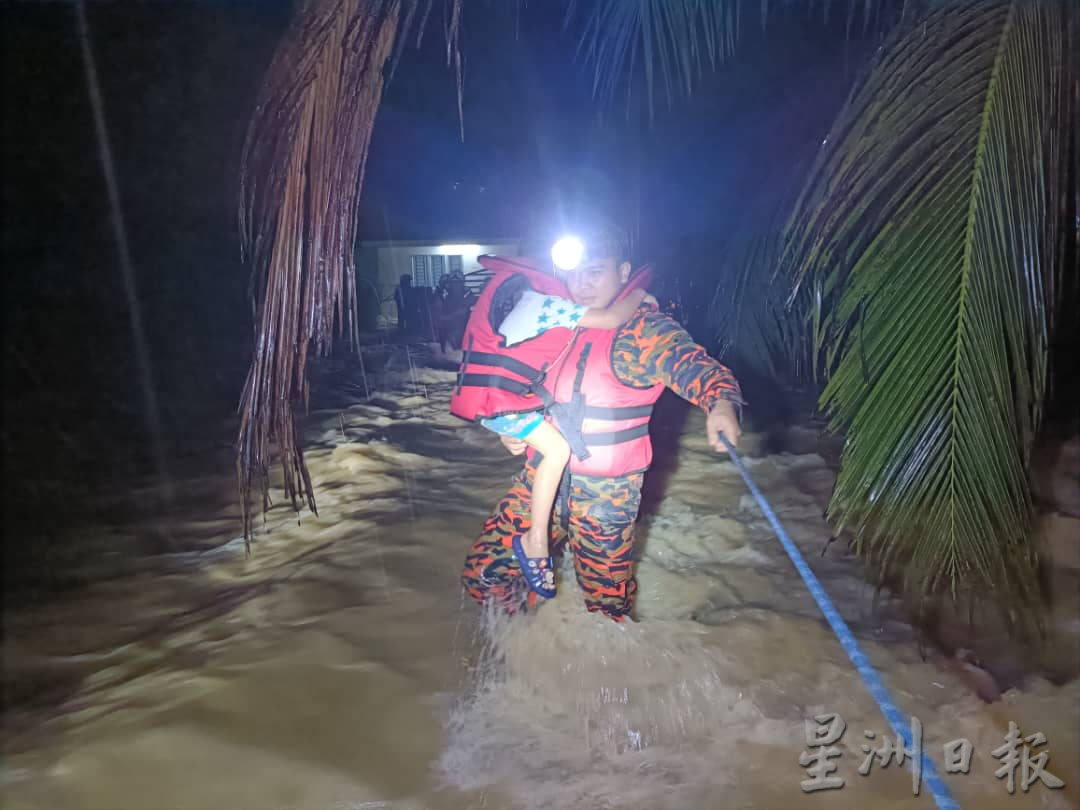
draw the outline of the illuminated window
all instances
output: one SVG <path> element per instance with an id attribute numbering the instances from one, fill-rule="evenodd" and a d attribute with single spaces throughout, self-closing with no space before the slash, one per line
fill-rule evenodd
<path id="1" fill-rule="evenodd" d="M 411 255 L 412 279 L 412 283 L 414 287 L 428 287 L 432 286 L 428 262 L 429 256 L 425 255 Z"/>
<path id="2" fill-rule="evenodd" d="M 463 260 L 461 255 L 452 255 L 448 257 L 449 271 L 451 273 L 455 272 L 461 273 L 463 270 Z"/>
<path id="3" fill-rule="evenodd" d="M 430 262 L 431 274 L 430 279 L 432 283 L 428 286 L 437 287 L 440 279 L 445 273 L 445 257 L 441 255 L 433 255 L 429 257 Z"/>

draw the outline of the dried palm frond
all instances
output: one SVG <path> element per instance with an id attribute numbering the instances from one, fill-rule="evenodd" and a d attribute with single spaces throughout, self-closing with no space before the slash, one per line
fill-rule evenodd
<path id="1" fill-rule="evenodd" d="M 301 8 L 272 59 L 249 128 L 242 159 L 240 224 L 244 257 L 252 263 L 251 297 L 256 331 L 253 360 L 242 395 L 237 464 L 245 542 L 250 544 L 251 510 L 250 497 L 254 476 L 261 480 L 264 512 L 269 506 L 269 468 L 275 448 L 284 468 L 284 491 L 298 512 L 301 498 L 317 514 L 314 494 L 295 426 L 293 406 L 300 398 L 307 406 L 309 391 L 306 374 L 309 346 L 324 355 L 330 352 L 336 323 L 339 338 L 344 330 L 353 346 L 357 341 L 355 270 L 353 260 L 357 208 L 371 136 L 384 85 L 384 71 L 398 37 L 408 35 L 407 27 L 399 32 L 399 19 L 413 20 L 423 0 L 309 0 Z M 450 0 L 455 11 L 447 31 L 456 52 L 461 0 Z M 426 0 L 422 16 L 426 18 L 432 0 Z"/>

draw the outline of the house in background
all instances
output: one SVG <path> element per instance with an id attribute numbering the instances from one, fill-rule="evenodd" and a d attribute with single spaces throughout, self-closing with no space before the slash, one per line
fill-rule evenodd
<path id="1" fill-rule="evenodd" d="M 442 276 L 456 270 L 465 274 L 471 288 L 480 287 L 487 274 L 477 260 L 479 256 L 491 254 L 517 257 L 521 241 L 513 238 L 486 239 L 385 241 L 362 241 L 357 244 L 356 261 L 358 297 L 365 296 L 365 287 L 372 296 L 376 294 L 380 303 L 377 318 L 379 328 L 395 325 L 398 318 L 393 296 L 402 275 L 411 275 L 413 287 L 436 288 Z"/>

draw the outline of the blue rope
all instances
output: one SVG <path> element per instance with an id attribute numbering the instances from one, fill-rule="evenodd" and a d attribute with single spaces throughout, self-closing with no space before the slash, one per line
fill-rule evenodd
<path id="1" fill-rule="evenodd" d="M 836 610 L 821 584 L 789 537 L 765 498 L 753 481 L 733 446 L 721 435 L 721 439 L 738 470 L 771 524 L 782 544 L 850 659 L 857 669 L 893 730 L 904 742 L 905 748 L 913 750 L 912 741 L 904 717 L 891 698 L 879 676 L 861 650 L 850 630 Z M 959 806 L 938 774 L 931 760 L 922 751 L 922 775 L 938 807 L 942 810 L 959 810 Z"/>

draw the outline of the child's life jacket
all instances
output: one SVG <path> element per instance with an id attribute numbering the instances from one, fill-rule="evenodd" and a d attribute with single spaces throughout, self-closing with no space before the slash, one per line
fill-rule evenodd
<path id="1" fill-rule="evenodd" d="M 555 379 L 548 383 L 549 372 L 582 348 L 575 345 L 582 334 L 605 333 L 613 341 L 616 330 L 585 330 L 556 327 L 510 346 L 498 329 L 524 291 L 530 288 L 538 293 L 570 299 L 570 294 L 564 283 L 548 271 L 525 259 L 484 256 L 479 258 L 480 264 L 493 273 L 474 306 L 464 333 L 462 361 L 450 405 L 452 414 L 473 421 L 504 415 L 544 409 L 553 418 L 578 460 L 589 459 L 588 436 L 582 436 L 581 425 L 586 417 L 582 394 L 567 397 L 575 402 L 557 402 L 553 394 Z M 637 391 L 614 380 L 613 374 L 594 374 L 589 398 L 598 401 L 622 401 Z M 636 288 L 645 286 L 651 278 L 651 271 L 645 267 L 631 278 L 620 293 L 619 298 Z M 612 418 L 629 416 L 633 408 L 609 408 L 601 409 Z M 612 440 L 591 433 L 598 443 L 610 445 Z M 650 405 L 660 393 L 647 390 Z M 619 390 L 605 391 L 595 390 L 597 386 Z M 577 380 L 576 390 L 580 391 L 581 380 Z"/>

